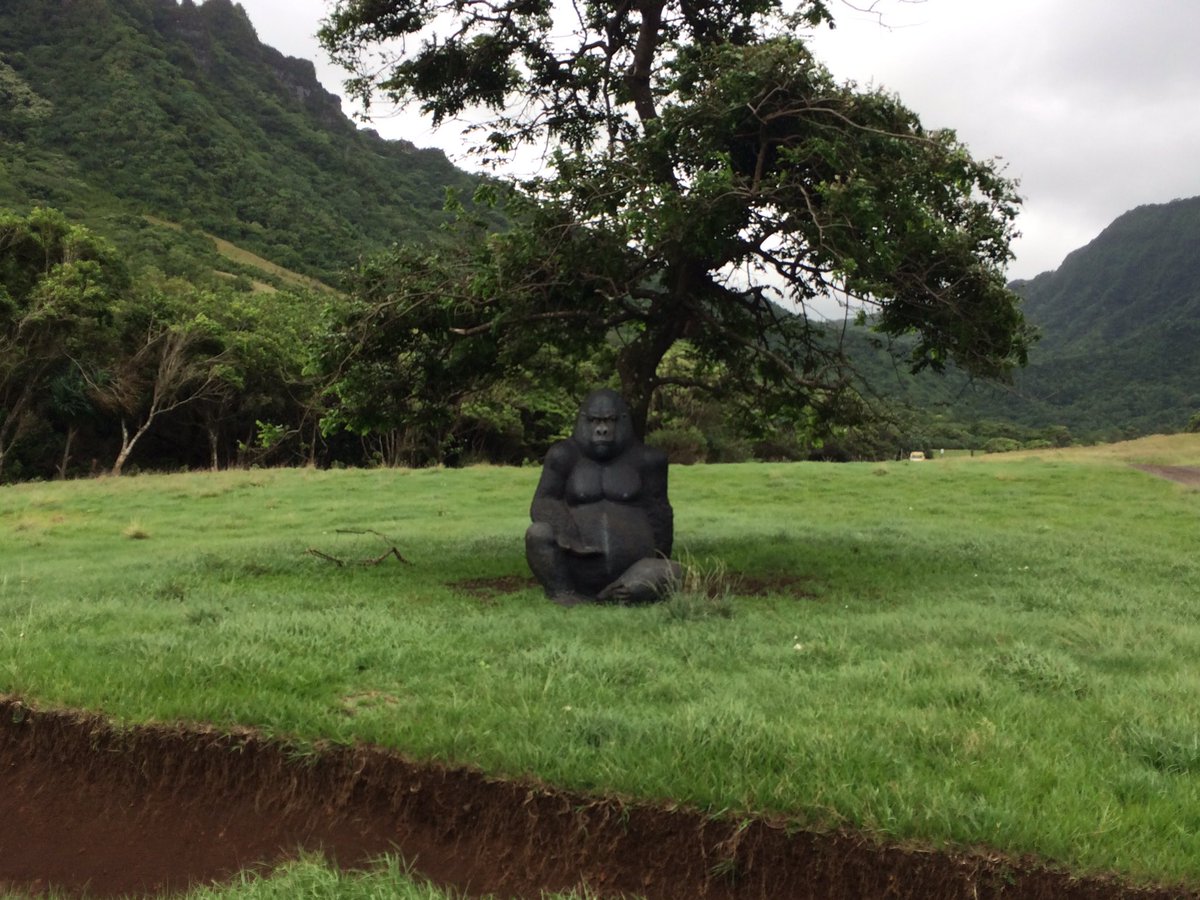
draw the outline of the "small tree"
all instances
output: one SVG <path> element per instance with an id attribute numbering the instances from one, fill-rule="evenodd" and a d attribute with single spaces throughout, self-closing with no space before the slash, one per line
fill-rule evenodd
<path id="1" fill-rule="evenodd" d="M 114 340 L 103 355 L 95 355 L 91 366 L 80 363 L 80 372 L 87 381 L 92 402 L 119 421 L 120 445 L 110 474 L 119 476 L 137 444 L 161 417 L 184 406 L 204 400 L 213 400 L 231 391 L 235 385 L 226 361 L 229 357 L 211 321 L 201 314 L 188 315 L 185 309 L 190 303 L 191 288 L 181 284 L 154 285 L 128 299 L 115 310 Z"/>

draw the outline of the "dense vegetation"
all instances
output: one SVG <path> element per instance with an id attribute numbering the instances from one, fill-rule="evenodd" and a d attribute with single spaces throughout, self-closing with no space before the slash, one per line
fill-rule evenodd
<path id="1" fill-rule="evenodd" d="M 133 278 L 126 261 L 113 245 L 83 226 L 73 225 L 59 212 L 38 207 L 27 216 L 0 212 L 0 476 L 13 478 L 108 471 L 119 474 L 143 439 L 153 447 L 149 455 L 157 464 L 220 466 L 261 460 L 288 431 L 311 457 L 316 451 L 320 393 L 304 370 L 321 325 L 322 295 L 307 290 L 250 291 L 222 285 L 205 287 L 144 268 Z M 264 424 L 287 422 L 285 430 Z"/>
<path id="2" fill-rule="evenodd" d="M 561 329 L 568 316 L 556 308 L 532 312 L 543 322 L 500 339 L 473 318 L 503 282 L 512 320 L 540 303 L 538 281 L 595 289 L 600 272 L 594 232 L 559 246 L 556 270 L 537 267 L 548 246 L 525 229 L 497 244 L 495 213 L 469 205 L 455 214 L 442 209 L 446 186 L 468 194 L 475 184 L 440 155 L 358 130 L 316 81 L 311 66 L 260 44 L 241 8 L 224 0 L 198 4 L 168 0 L 11 0 L 0 12 L 0 480 L 117 470 L 282 463 L 519 462 L 537 457 L 571 426 L 575 399 L 594 384 L 618 382 L 630 352 L 651 334 L 635 322 Z M 1192 253 L 1200 200 L 1131 212 L 1057 271 L 1014 286 L 1045 335 L 1012 388 L 971 381 L 950 363 L 945 377 L 912 376 L 901 360 L 929 358 L 918 339 L 899 336 L 889 353 L 867 327 L 820 329 L 771 303 L 742 318 L 759 300 L 732 295 L 727 331 L 679 341 L 660 357 L 646 431 L 679 462 L 802 458 L 877 459 L 937 448 L 1005 449 L 1183 428 L 1200 407 L 1194 341 L 1199 278 Z M 777 403 L 787 377 L 763 393 L 752 385 L 782 374 L 758 351 L 719 357 L 751 321 L 790 331 L 818 389 L 793 391 L 795 403 Z M 397 317 L 387 298 L 415 286 L 438 299 Z M 428 237 L 464 240 L 453 256 L 428 254 Z M 522 210 L 544 224 L 554 204 Z M 621 267 L 631 260 L 616 252 L 598 255 Z M 462 263 L 481 276 L 464 284 Z M 767 356 L 779 336 L 767 328 Z"/>

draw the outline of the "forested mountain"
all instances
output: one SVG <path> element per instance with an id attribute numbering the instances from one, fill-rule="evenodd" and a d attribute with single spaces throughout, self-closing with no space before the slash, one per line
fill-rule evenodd
<path id="1" fill-rule="evenodd" d="M 1012 285 L 1024 298 L 1026 312 L 1038 322 L 1043 331 L 1041 346 L 1063 356 L 1106 351 L 1132 338 L 1152 343 L 1163 332 L 1200 323 L 1200 196 L 1164 204 L 1142 206 L 1120 216 L 1089 244 L 1069 254 L 1058 269 Z"/>
<path id="2" fill-rule="evenodd" d="M 339 99 L 320 87 L 311 61 L 289 58 L 260 43 L 243 9 L 229 0 L 59 0 L 3 0 L 0 11 L 0 202 L 17 207 L 46 204 L 97 225 L 100 214 L 149 213 L 215 234 L 288 268 L 330 280 L 363 253 L 432 232 L 440 220 L 447 185 L 470 191 L 473 179 L 451 165 L 440 150 L 424 150 L 359 129 L 341 112 Z"/>
<path id="3" fill-rule="evenodd" d="M 317 81 L 312 62 L 285 57 L 259 41 L 241 6 L 222 0 L 0 0 L 0 481 L 148 468 L 371 460 L 400 445 L 395 436 L 324 434 L 320 422 L 328 410 L 325 382 L 313 366 L 331 319 L 350 300 L 334 290 L 361 257 L 401 242 L 437 238 L 447 186 L 470 194 L 478 180 L 452 166 L 441 151 L 421 149 L 358 129 Z"/>
<path id="4" fill-rule="evenodd" d="M 1040 330 L 1041 338 L 1031 351 L 1029 367 L 1016 373 L 1011 387 L 970 381 L 953 372 L 942 379 L 908 376 L 861 348 L 853 352 L 884 401 L 901 401 L 913 408 L 921 431 L 964 432 L 980 437 L 1007 434 L 1028 439 L 1036 435 L 1069 431 L 1076 439 L 1110 439 L 1184 428 L 1200 407 L 1200 201 L 1199 197 L 1137 208 L 1119 217 L 1089 244 L 1072 252 L 1058 269 L 1010 286 L 1024 298 L 1025 317 Z"/>
<path id="5" fill-rule="evenodd" d="M 1200 203 L 1200 197 L 1143 206 L 1121 215 L 1093 241 L 1070 254 L 1058 269 L 1012 286 L 1024 297 L 1027 316 L 1043 331 L 1029 368 L 1017 377 L 1017 391 L 996 409 L 1037 424 L 1060 423 L 1078 430 L 1097 430 L 1132 434 L 1180 430 L 1200 405 Z"/>

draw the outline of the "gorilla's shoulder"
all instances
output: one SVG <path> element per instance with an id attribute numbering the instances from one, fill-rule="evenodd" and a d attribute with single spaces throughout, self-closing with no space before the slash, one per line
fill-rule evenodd
<path id="1" fill-rule="evenodd" d="M 665 451 L 658 448 L 642 445 L 642 465 L 648 468 L 666 468 L 668 464 L 668 457 Z"/>
<path id="2" fill-rule="evenodd" d="M 566 439 L 557 442 L 550 447 L 544 459 L 544 466 L 560 470 L 572 468 L 581 455 L 577 445 L 572 439 Z"/>

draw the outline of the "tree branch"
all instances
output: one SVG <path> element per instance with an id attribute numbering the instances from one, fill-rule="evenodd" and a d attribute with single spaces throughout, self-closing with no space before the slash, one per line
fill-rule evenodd
<path id="1" fill-rule="evenodd" d="M 624 78 L 639 118 L 644 123 L 658 118 L 653 96 L 651 78 L 662 20 L 663 3 L 652 0 L 642 0 L 638 8 L 641 13 L 641 23 L 631 65 Z"/>

